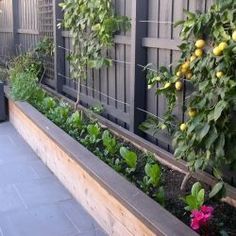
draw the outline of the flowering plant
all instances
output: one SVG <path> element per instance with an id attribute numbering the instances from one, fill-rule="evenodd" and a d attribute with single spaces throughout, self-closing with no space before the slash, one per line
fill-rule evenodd
<path id="1" fill-rule="evenodd" d="M 213 207 L 204 205 L 199 209 L 201 210 L 193 210 L 191 216 L 191 227 L 193 230 L 197 230 L 201 229 L 201 227 L 207 226 L 208 223 L 211 218 L 212 218 L 214 210 Z"/>

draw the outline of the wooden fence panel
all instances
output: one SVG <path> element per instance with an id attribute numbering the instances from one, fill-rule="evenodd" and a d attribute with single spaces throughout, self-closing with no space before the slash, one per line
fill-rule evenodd
<path id="1" fill-rule="evenodd" d="M 12 54 L 13 36 L 13 24 L 12 5 L 12 1 L 8 0 L 4 0 L 0 1 L 0 8 L 2 11 L 2 13 L 0 15 L 0 57 L 1 63 L 5 63 L 10 58 Z"/>
<path id="2" fill-rule="evenodd" d="M 130 17 L 132 22 L 132 30 L 125 32 L 121 32 L 115 36 L 115 45 L 111 50 L 104 52 L 105 56 L 113 60 L 113 65 L 108 68 L 103 68 L 99 70 L 87 70 L 87 80 L 81 81 L 80 92 L 80 100 L 82 105 L 89 106 L 101 104 L 104 108 L 104 116 L 122 126 L 138 134 L 138 125 L 144 120 L 148 113 L 151 113 L 158 117 L 162 117 L 166 110 L 166 102 L 164 96 L 156 96 L 155 89 L 147 90 L 145 83 L 145 74 L 142 67 L 151 62 L 157 70 L 162 65 L 172 68 L 175 64 L 180 54 L 178 49 L 180 28 L 173 28 L 174 21 L 184 18 L 183 9 L 194 11 L 198 10 L 202 11 L 206 11 L 214 1 L 212 0 L 149 0 L 145 1 L 141 0 L 114 0 L 113 2 L 117 14 Z M 71 79 L 71 65 L 67 58 L 73 49 L 72 42 L 69 32 L 61 31 L 57 29 L 57 25 L 63 18 L 61 10 L 58 6 L 59 0 L 1 0 L 0 7 L 4 12 L 0 15 L 0 55 L 1 59 L 11 56 L 16 43 L 20 45 L 20 50 L 25 51 L 30 49 L 41 39 L 45 36 L 54 39 L 55 47 L 55 54 L 53 58 L 47 58 L 45 65 L 47 70 L 44 83 L 71 98 L 75 100 L 77 95 L 77 81 Z M 178 94 L 178 105 L 174 111 L 181 121 L 185 119 L 182 107 L 183 103 L 191 88 L 185 83 L 186 90 Z M 146 137 L 165 149 L 171 150 L 171 145 L 170 138 L 165 134 L 160 134 L 157 139 L 149 136 Z M 14 8 L 12 2 L 19 6 Z"/>

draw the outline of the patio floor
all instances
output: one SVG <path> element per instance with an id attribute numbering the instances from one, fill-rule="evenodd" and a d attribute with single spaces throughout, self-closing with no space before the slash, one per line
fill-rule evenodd
<path id="1" fill-rule="evenodd" d="M 95 236 L 107 235 L 104 232 L 88 213 L 84 210 L 82 206 L 76 202 L 70 194 L 23 140 L 9 122 L 0 123 L 0 236 Z"/>

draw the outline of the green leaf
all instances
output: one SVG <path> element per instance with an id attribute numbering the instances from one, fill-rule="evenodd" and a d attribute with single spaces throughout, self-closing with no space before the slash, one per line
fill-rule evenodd
<path id="1" fill-rule="evenodd" d="M 206 190 L 202 189 L 198 192 L 197 197 L 197 199 L 199 206 L 202 206 L 204 202 L 205 196 L 205 191 Z"/>
<path id="2" fill-rule="evenodd" d="M 137 157 L 136 153 L 133 152 L 128 150 L 127 148 L 123 147 L 120 148 L 120 153 L 121 155 L 124 159 L 129 168 L 131 168 L 136 169 L 137 161 Z"/>
<path id="3" fill-rule="evenodd" d="M 191 194 L 196 197 L 197 197 L 198 193 L 202 187 L 200 182 L 195 182 L 197 183 L 193 184 L 191 191 Z"/>
<path id="4" fill-rule="evenodd" d="M 223 175 L 221 171 L 219 169 L 215 168 L 213 168 L 213 175 L 219 180 L 221 180 Z"/>
<path id="5" fill-rule="evenodd" d="M 146 174 L 149 178 L 148 183 L 151 184 L 155 187 L 157 187 L 159 183 L 161 175 L 161 170 L 158 164 L 151 164 L 147 163 L 145 166 L 145 172 Z"/>
<path id="6" fill-rule="evenodd" d="M 207 122 L 201 130 L 199 134 L 200 140 L 202 140 L 208 133 L 210 129 L 210 126 Z"/>
<path id="7" fill-rule="evenodd" d="M 159 187 L 158 190 L 157 194 L 156 195 L 156 199 L 158 203 L 159 203 L 163 206 L 164 206 L 165 198 L 165 192 L 163 187 Z"/>
<path id="8" fill-rule="evenodd" d="M 209 197 L 212 198 L 216 196 L 223 188 L 224 187 L 224 183 L 222 182 L 218 182 L 218 183 L 214 185 L 214 186 L 209 194 Z"/>
<path id="9" fill-rule="evenodd" d="M 197 201 L 196 197 L 192 196 L 193 195 L 188 195 L 185 199 L 186 202 L 190 209 L 191 210 L 198 209 Z"/>
<path id="10" fill-rule="evenodd" d="M 223 100 L 220 101 L 220 103 L 219 101 L 215 107 L 214 112 L 214 120 L 217 121 L 220 117 L 223 111 L 227 106 L 227 102 L 226 102 Z"/>

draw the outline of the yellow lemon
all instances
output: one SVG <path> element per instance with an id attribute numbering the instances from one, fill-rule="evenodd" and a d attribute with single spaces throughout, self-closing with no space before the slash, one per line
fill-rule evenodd
<path id="1" fill-rule="evenodd" d="M 221 71 L 220 71 L 216 73 L 216 77 L 218 78 L 222 78 L 224 75 L 225 74 Z"/>
<path id="2" fill-rule="evenodd" d="M 169 88 L 171 85 L 170 81 L 169 83 L 168 81 L 164 86 L 165 89 Z"/>
<path id="3" fill-rule="evenodd" d="M 189 80 L 193 79 L 192 78 L 192 73 L 190 71 L 188 74 L 187 72 L 186 78 Z"/>
<path id="4" fill-rule="evenodd" d="M 191 118 L 195 117 L 197 114 L 197 110 L 194 108 L 190 108 L 188 112 L 188 116 Z"/>
<path id="5" fill-rule="evenodd" d="M 177 77 L 181 77 L 182 75 L 181 71 L 178 71 L 176 74 Z"/>
<path id="6" fill-rule="evenodd" d="M 187 61 L 182 65 L 182 69 L 184 69 L 188 70 L 190 67 L 190 63 L 191 62 Z"/>
<path id="7" fill-rule="evenodd" d="M 183 123 L 180 125 L 180 130 L 183 131 L 187 130 L 187 124 Z"/>
<path id="8" fill-rule="evenodd" d="M 198 57 L 202 57 L 203 55 L 203 50 L 201 49 L 196 49 L 195 52 L 195 56 Z"/>
<path id="9" fill-rule="evenodd" d="M 186 74 L 188 71 L 188 69 L 186 68 L 181 68 L 181 72 L 182 74 Z"/>
<path id="10" fill-rule="evenodd" d="M 234 31 L 232 35 L 232 38 L 235 42 L 236 40 L 236 31 Z"/>
<path id="11" fill-rule="evenodd" d="M 228 47 L 228 44 L 225 42 L 221 42 L 218 47 L 219 47 L 220 50 L 223 51 Z"/>
<path id="12" fill-rule="evenodd" d="M 198 39 L 200 40 L 197 40 L 195 44 L 196 48 L 201 49 L 203 49 L 205 47 L 206 43 L 203 39 Z"/>
<path id="13" fill-rule="evenodd" d="M 213 54 L 216 56 L 220 56 L 222 53 L 222 52 L 219 47 L 215 47 L 213 50 Z"/>
<path id="14" fill-rule="evenodd" d="M 182 90 L 183 86 L 183 83 L 181 81 L 177 81 L 175 84 L 175 87 L 177 91 L 178 91 Z"/>
<path id="15" fill-rule="evenodd" d="M 190 58 L 190 62 L 193 62 L 196 58 L 195 54 L 194 56 L 193 54 Z"/>

